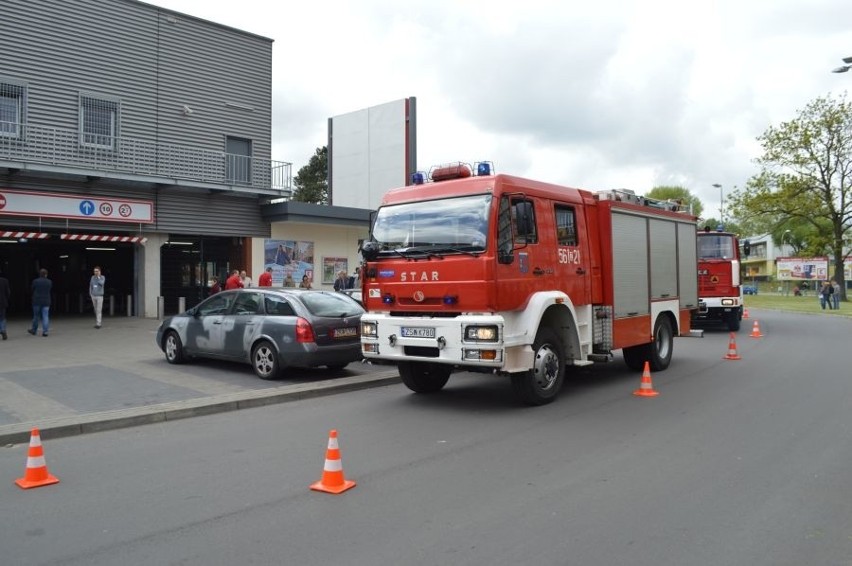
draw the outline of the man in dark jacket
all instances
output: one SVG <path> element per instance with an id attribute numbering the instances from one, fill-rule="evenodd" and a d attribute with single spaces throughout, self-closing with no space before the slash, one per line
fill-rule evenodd
<path id="1" fill-rule="evenodd" d="M 33 315 L 32 328 L 27 331 L 33 335 L 37 334 L 39 320 L 41 320 L 42 328 L 42 336 L 47 338 L 49 331 L 49 310 L 51 302 L 52 282 L 47 276 L 48 272 L 43 268 L 39 270 L 39 277 L 32 281 L 32 299 Z"/>
<path id="2" fill-rule="evenodd" d="M 9 282 L 6 278 L 0 275 L 0 336 L 2 336 L 2 340 L 7 340 L 6 321 L 6 312 L 8 307 L 11 294 Z"/>

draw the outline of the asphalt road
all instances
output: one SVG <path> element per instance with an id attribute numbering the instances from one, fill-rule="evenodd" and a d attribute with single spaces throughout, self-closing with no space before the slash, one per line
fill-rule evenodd
<path id="1" fill-rule="evenodd" d="M 652 375 L 658 398 L 635 398 L 640 376 L 618 363 L 578 371 L 555 404 L 536 408 L 519 408 L 505 379 L 471 374 L 455 375 L 441 394 L 420 397 L 397 385 L 248 410 L 54 440 L 45 443 L 46 464 L 61 483 L 24 492 L 12 483 L 23 474 L 27 446 L 0 449 L 0 509 L 0 547 L 7 564 L 337 564 L 358 565 L 397 564 L 758 565 L 849 564 L 852 560 L 852 442 L 852 385 L 847 354 L 852 320 L 752 311 L 766 337 L 749 339 L 751 324 L 737 335 L 741 361 L 726 361 L 728 332 L 711 330 L 703 339 L 678 339 L 671 369 Z M 338 497 L 308 490 L 308 485 L 321 477 L 328 430 L 338 429 L 344 470 L 359 485 Z"/>

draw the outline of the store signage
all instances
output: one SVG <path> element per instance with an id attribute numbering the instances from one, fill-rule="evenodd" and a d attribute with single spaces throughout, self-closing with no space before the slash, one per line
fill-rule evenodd
<path id="1" fill-rule="evenodd" d="M 99 221 L 134 223 L 153 223 L 153 201 L 118 198 L 107 198 L 53 193 L 22 191 L 0 188 L 0 215 L 79 219 Z"/>

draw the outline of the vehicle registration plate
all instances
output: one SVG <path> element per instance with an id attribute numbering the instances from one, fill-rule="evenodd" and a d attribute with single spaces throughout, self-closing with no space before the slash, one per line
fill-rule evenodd
<path id="1" fill-rule="evenodd" d="M 434 327 L 401 327 L 401 333 L 403 337 L 426 338 L 435 338 L 436 334 L 436 331 Z"/>
<path id="2" fill-rule="evenodd" d="M 345 328 L 339 328 L 333 330 L 333 336 L 336 338 L 342 338 L 353 337 L 357 335 L 357 328 L 353 327 L 349 327 Z"/>

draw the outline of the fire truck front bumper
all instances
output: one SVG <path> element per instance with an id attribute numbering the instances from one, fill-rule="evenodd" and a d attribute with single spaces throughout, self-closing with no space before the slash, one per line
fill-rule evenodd
<path id="1" fill-rule="evenodd" d="M 385 314 L 369 313 L 362 316 L 361 325 L 362 354 L 364 358 L 400 362 L 418 361 L 445 364 L 474 369 L 498 370 L 510 372 L 523 370 L 532 366 L 532 349 L 519 340 L 516 344 L 506 338 L 504 317 L 496 315 L 465 315 L 451 318 L 439 317 L 398 317 Z"/>

